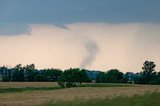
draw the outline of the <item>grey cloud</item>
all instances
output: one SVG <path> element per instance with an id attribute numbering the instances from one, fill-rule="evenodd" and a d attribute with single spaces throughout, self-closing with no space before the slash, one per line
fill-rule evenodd
<path id="1" fill-rule="evenodd" d="M 30 35 L 31 31 L 31 29 L 29 25 L 23 24 L 1 24 L 0 27 L 0 36 L 11 36 L 25 34 Z"/>

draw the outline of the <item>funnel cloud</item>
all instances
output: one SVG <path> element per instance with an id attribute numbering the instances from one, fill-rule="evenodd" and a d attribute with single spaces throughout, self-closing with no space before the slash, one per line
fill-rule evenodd
<path id="1" fill-rule="evenodd" d="M 85 68 L 92 65 L 92 64 L 95 60 L 98 52 L 99 50 L 99 48 L 97 44 L 94 40 L 89 40 L 89 41 L 85 43 L 86 53 L 88 55 L 84 58 L 80 66 L 81 68 Z"/>

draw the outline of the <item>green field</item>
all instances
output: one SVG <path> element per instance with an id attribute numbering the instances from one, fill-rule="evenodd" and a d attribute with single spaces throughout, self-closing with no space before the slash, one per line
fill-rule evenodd
<path id="1" fill-rule="evenodd" d="M 147 93 L 143 95 L 135 95 L 131 97 L 125 96 L 126 97 L 122 96 L 117 97 L 110 99 L 107 98 L 103 99 L 92 99 L 85 101 L 87 100 L 82 100 L 66 101 L 64 102 L 60 101 L 56 103 L 54 101 L 52 102 L 53 101 L 40 105 L 43 106 L 159 106 L 160 104 L 159 97 L 160 99 L 160 93 L 155 92 L 153 93 L 147 94 Z"/>
<path id="2" fill-rule="evenodd" d="M 94 84 L 96 83 L 78 85 L 78 87 L 70 88 L 63 89 L 58 86 L 57 83 L 49 82 L 0 82 L 0 106 L 20 106 L 34 106 L 32 105 L 41 106 L 53 106 L 51 105 L 58 106 L 89 106 L 107 106 L 105 105 L 114 106 L 150 106 L 150 104 L 155 104 L 151 106 L 159 106 L 156 104 L 160 104 L 158 100 L 159 100 L 160 96 L 160 86 L 156 85 L 140 85 L 118 84 Z"/>

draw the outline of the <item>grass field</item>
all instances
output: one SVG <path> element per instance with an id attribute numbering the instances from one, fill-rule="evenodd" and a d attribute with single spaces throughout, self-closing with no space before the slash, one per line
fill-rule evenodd
<path id="1" fill-rule="evenodd" d="M 103 99 L 98 99 L 82 100 L 67 101 L 57 102 L 52 101 L 41 105 L 42 106 L 159 106 L 160 104 L 159 97 L 160 99 L 160 93 L 155 92 L 153 93 L 148 93 L 150 94 L 145 93 L 144 95 L 135 95 L 131 97 L 125 96 L 120 96 L 110 99 L 107 98 Z"/>
<path id="2" fill-rule="evenodd" d="M 49 82 L 0 82 L 0 88 L 16 88 L 29 87 L 53 87 L 54 85 L 54 87 L 59 85 L 57 83 Z"/>
<path id="3" fill-rule="evenodd" d="M 77 103 L 78 106 L 79 105 L 85 105 L 89 104 L 93 101 L 98 104 L 101 102 L 106 101 L 105 104 L 107 103 L 111 103 L 116 100 L 120 101 L 125 100 L 133 102 L 139 101 L 131 98 L 129 98 L 136 94 L 141 95 L 143 95 L 146 97 L 145 93 L 160 92 L 160 86 L 156 85 L 139 85 L 113 84 L 85 84 L 85 85 L 73 88 L 61 89 L 54 89 L 58 87 L 57 83 L 47 82 L 20 82 L 5 83 L 1 82 L 0 85 L 0 96 L 0 106 L 18 106 L 16 105 L 25 106 L 39 105 L 43 104 L 43 106 L 58 105 L 63 105 L 60 103 L 70 104 L 74 104 L 73 101 Z M 157 98 L 156 94 L 149 94 L 152 96 L 147 96 L 148 97 L 147 101 L 150 97 L 150 99 Z M 23 91 L 16 91 L 10 92 L 10 89 L 17 89 L 17 90 L 21 89 Z M 110 100 L 107 102 L 108 98 Z M 120 99 L 118 98 L 122 98 L 122 100 Z M 135 97 L 138 98 L 139 96 Z M 140 105 L 135 105 L 138 106 Z"/>

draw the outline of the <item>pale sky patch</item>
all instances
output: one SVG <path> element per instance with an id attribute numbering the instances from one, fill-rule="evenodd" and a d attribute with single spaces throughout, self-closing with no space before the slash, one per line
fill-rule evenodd
<path id="1" fill-rule="evenodd" d="M 119 69 L 124 72 L 129 71 L 137 72 L 141 71 L 142 64 L 145 60 L 149 60 L 154 61 L 157 65 L 157 70 L 160 70 L 160 59 L 159 61 L 160 53 L 160 24 L 146 23 L 135 23 L 117 24 L 95 23 L 76 23 L 70 24 L 65 25 L 65 28 L 59 27 L 49 24 L 30 24 L 31 34 L 24 34 L 11 36 L 1 35 L 0 38 L 0 51 L 1 49 L 0 56 L 0 65 L 6 65 L 13 66 L 19 63 L 26 64 L 34 63 L 38 68 L 59 68 L 64 69 L 72 67 L 79 67 L 82 62 L 87 57 L 88 53 L 86 49 L 85 44 L 90 41 L 94 41 L 98 47 L 98 51 L 94 58 L 92 63 L 84 67 L 88 69 L 100 70 L 104 71 L 115 68 Z"/>

